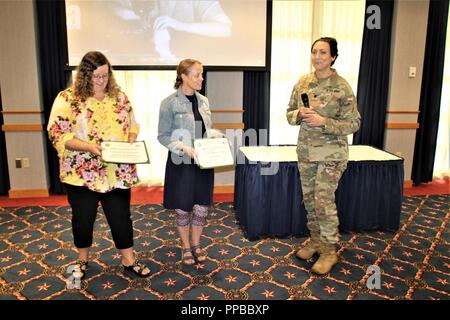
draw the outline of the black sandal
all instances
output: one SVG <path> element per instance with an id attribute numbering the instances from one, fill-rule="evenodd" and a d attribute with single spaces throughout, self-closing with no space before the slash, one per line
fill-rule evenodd
<path id="1" fill-rule="evenodd" d="M 78 278 L 82 281 L 85 277 L 87 269 L 88 263 L 88 262 L 89 261 L 77 259 L 74 266 L 77 267 L 72 273 L 73 275 L 75 272 L 80 273 L 76 276 L 81 275 L 80 277 L 76 277 Z"/>
<path id="2" fill-rule="evenodd" d="M 191 266 L 195 264 L 195 258 L 191 250 L 191 248 L 182 248 L 182 263 L 185 265 Z M 191 253 L 191 255 L 186 255 L 187 253 Z M 187 261 L 192 261 L 192 263 L 191 263 Z"/>
<path id="3" fill-rule="evenodd" d="M 132 272 L 136 275 L 140 277 L 147 277 L 150 275 L 151 271 L 149 267 L 142 263 L 137 259 L 136 259 L 132 265 L 128 266 L 123 265 L 124 269 L 124 270 Z M 149 273 L 144 273 L 144 272 L 147 268 L 148 272 Z"/>
<path id="4" fill-rule="evenodd" d="M 201 263 L 206 261 L 207 254 L 205 252 L 200 246 L 201 245 L 194 245 L 196 246 L 192 246 L 192 253 L 197 261 Z M 197 252 L 198 249 L 201 252 Z"/>

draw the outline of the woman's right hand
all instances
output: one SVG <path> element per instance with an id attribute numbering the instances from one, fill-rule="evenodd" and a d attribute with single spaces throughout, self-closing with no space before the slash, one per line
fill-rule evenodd
<path id="1" fill-rule="evenodd" d="M 194 159 L 195 163 L 198 163 L 198 160 L 196 152 L 194 148 L 187 146 L 183 146 L 181 150 L 185 153 L 189 155 L 191 159 Z"/>
<path id="2" fill-rule="evenodd" d="M 310 108 L 301 107 L 300 106 L 299 111 L 300 109 L 299 116 L 302 120 L 305 116 L 305 115 L 310 114 L 315 112 Z"/>
<path id="3" fill-rule="evenodd" d="M 88 150 L 86 151 L 93 153 L 93 154 L 101 157 L 102 153 L 101 155 L 101 147 L 99 145 L 91 143 L 89 143 Z"/>

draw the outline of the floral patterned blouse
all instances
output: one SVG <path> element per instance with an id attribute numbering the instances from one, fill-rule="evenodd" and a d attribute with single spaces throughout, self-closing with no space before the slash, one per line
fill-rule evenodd
<path id="1" fill-rule="evenodd" d="M 89 152 L 79 151 L 66 150 L 65 143 L 75 137 L 88 142 L 98 144 L 104 141 L 128 141 L 129 132 L 138 134 L 139 126 L 135 120 L 133 110 L 127 96 L 122 92 L 117 99 L 106 95 L 102 102 L 92 97 L 87 98 L 85 102 L 81 102 L 73 93 L 73 87 L 60 92 L 54 101 L 47 128 L 50 140 L 57 151 L 60 161 L 60 178 L 62 182 L 77 186 L 85 186 L 94 191 L 104 193 L 116 188 L 129 188 L 138 182 L 136 165 L 107 163 L 103 162 L 100 157 Z"/>

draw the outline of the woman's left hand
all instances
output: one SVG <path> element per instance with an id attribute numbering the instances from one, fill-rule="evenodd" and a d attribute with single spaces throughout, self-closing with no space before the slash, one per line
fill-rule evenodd
<path id="1" fill-rule="evenodd" d="M 128 141 L 129 143 L 133 143 L 135 142 L 137 138 L 137 134 L 135 133 L 129 133 Z"/>
<path id="2" fill-rule="evenodd" d="M 315 111 L 309 108 L 304 108 L 304 110 L 306 111 L 302 112 L 302 118 L 309 126 L 313 127 L 317 127 L 325 125 L 325 118 L 316 113 Z"/>

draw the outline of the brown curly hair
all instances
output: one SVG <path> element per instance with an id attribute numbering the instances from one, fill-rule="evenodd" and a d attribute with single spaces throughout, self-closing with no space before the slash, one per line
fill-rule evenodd
<path id="1" fill-rule="evenodd" d="M 108 60 L 101 52 L 95 51 L 91 51 L 85 54 L 76 70 L 76 76 L 74 84 L 74 94 L 84 102 L 88 97 L 92 97 L 94 95 L 92 77 L 94 71 L 99 67 L 104 65 L 108 65 L 108 75 L 109 73 L 108 83 L 105 89 L 105 93 L 112 97 L 117 99 L 120 92 L 120 88 L 117 84 L 114 77 L 112 67 Z"/>

